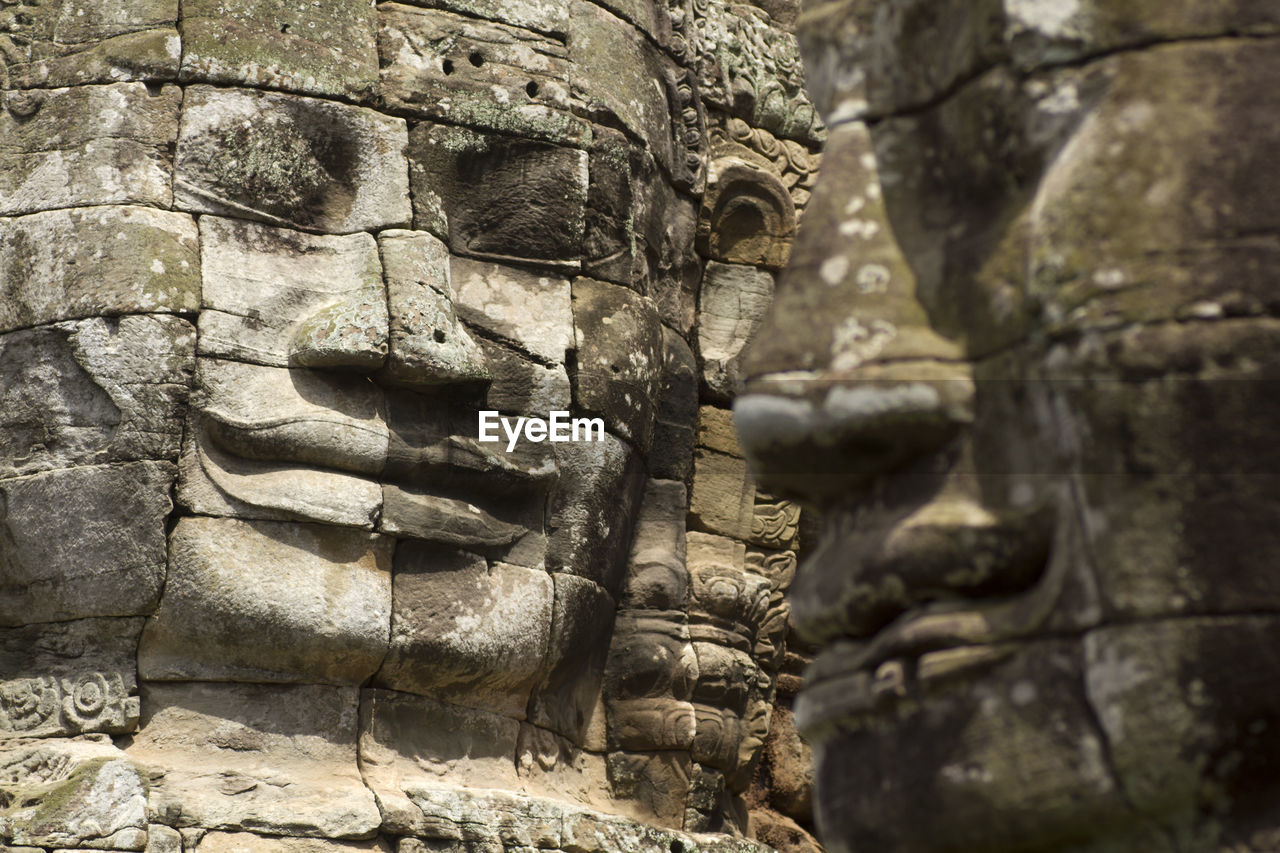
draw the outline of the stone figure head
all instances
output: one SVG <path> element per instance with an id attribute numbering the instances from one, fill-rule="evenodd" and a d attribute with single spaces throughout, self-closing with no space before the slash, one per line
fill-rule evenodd
<path id="1" fill-rule="evenodd" d="M 270 847 L 269 835 L 308 838 L 305 849 L 748 849 L 745 794 L 768 728 L 787 619 L 781 599 L 794 564 L 795 508 L 754 492 L 726 417 L 743 345 L 767 305 L 811 182 L 822 127 L 801 88 L 786 4 L 462 1 L 91 3 L 10 2 L 1 9 L 0 185 L 0 845 L 221 850 Z M 513 422 L 564 412 L 603 424 L 595 440 L 548 442 L 529 432 L 482 441 L 481 412 Z"/>
<path id="2" fill-rule="evenodd" d="M 1276 475 L 1277 261 L 1270 241 L 1280 214 L 1274 121 L 1280 113 L 1276 10 L 1243 3 L 1203 4 L 848 2 L 812 4 L 797 25 L 811 91 L 830 128 L 822 173 L 772 310 L 743 367 L 748 391 L 736 401 L 737 428 L 765 488 L 822 506 L 824 536 L 792 587 L 796 630 L 823 644 L 796 715 L 815 741 L 819 832 L 830 851 L 1268 850 L 1276 846 L 1277 670 Z"/>

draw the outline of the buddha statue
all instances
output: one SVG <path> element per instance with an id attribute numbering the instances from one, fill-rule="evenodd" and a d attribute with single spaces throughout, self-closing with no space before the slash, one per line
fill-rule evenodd
<path id="1" fill-rule="evenodd" d="M 783 596 L 794 565 L 796 509 L 751 489 L 726 413 L 745 339 L 760 319 L 811 185 L 823 128 L 801 87 L 787 4 L 446 0 L 19 2 L 2 4 L 0 149 L 0 847 L 62 850 L 757 851 L 745 797 L 769 729 L 787 625 Z M 559 413 L 601 425 L 567 442 L 532 428 Z M 531 425 L 488 442 L 485 418 Z"/>
<path id="2" fill-rule="evenodd" d="M 844 1 L 807 4 L 797 26 L 811 92 L 830 129 L 822 172 L 768 317 L 740 366 L 747 388 L 734 404 L 737 429 L 764 489 L 821 507 L 823 534 L 790 589 L 796 632 L 821 645 L 795 713 L 814 744 L 818 833 L 829 851 L 1268 851 L 1280 844 L 1280 795 L 1273 789 L 1280 707 L 1277 664 L 1276 412 L 1271 393 L 1280 359 L 1273 236 L 1280 186 L 1272 124 L 1280 113 L 1277 9 L 1254 4 L 970 3 Z"/>

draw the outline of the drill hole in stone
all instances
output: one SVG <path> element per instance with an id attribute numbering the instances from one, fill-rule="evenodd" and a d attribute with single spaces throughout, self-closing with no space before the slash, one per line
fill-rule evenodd
<path id="1" fill-rule="evenodd" d="M 484 63 L 484 58 L 479 51 L 473 51 L 469 56 L 469 60 L 472 65 L 476 67 L 481 67 Z"/>
<path id="2" fill-rule="evenodd" d="M 442 344 L 446 342 L 446 335 L 444 331 L 439 329 L 435 329 L 433 333 L 433 337 L 436 342 Z"/>
<path id="3" fill-rule="evenodd" d="M 454 63 L 449 59 L 444 59 L 442 63 L 442 70 L 445 75 L 449 75 L 453 73 L 454 69 Z"/>
<path id="4" fill-rule="evenodd" d="M 290 28 L 290 24 L 286 23 L 281 25 L 280 30 L 281 34 L 287 34 Z"/>
<path id="5" fill-rule="evenodd" d="M 538 84 L 534 81 L 529 81 L 524 89 L 530 98 L 536 97 L 539 91 Z"/>

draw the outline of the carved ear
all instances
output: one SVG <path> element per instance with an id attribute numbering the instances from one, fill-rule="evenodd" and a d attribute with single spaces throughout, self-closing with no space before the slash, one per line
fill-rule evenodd
<path id="1" fill-rule="evenodd" d="M 712 164 L 698 224 L 698 246 L 703 255 L 719 261 L 780 269 L 788 260 L 796 225 L 794 201 L 778 177 L 757 165 L 737 157 L 721 157 Z"/>

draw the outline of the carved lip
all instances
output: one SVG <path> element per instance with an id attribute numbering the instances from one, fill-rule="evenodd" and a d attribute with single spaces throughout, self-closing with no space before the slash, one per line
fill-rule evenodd
<path id="1" fill-rule="evenodd" d="M 969 677 L 1003 658 L 1013 644 L 1036 636 L 1044 627 L 1060 598 L 1068 562 L 1053 559 L 1047 541 L 1042 549 L 1009 549 L 1004 554 L 1036 557 L 1014 575 L 1023 585 L 998 594 L 930 601 L 926 599 L 904 607 L 876 629 L 854 636 L 850 631 L 849 604 L 831 597 L 820 601 L 808 610 L 793 602 L 793 613 L 801 632 L 825 634 L 827 643 L 806 672 L 806 685 L 797 704 L 797 722 L 810 733 L 837 723 L 846 725 L 858 718 L 886 716 L 900 702 L 919 698 L 923 690 L 942 679 Z M 938 556 L 927 542 L 912 553 L 910 538 L 894 559 L 928 567 Z M 971 525 L 954 524 L 944 531 L 952 540 L 972 542 Z M 864 532 L 827 545 L 833 553 L 844 551 L 847 566 L 849 544 Z M 994 526 L 997 540 L 1016 537 L 1022 526 Z M 809 559 L 821 560 L 823 547 Z M 958 567 L 935 565 L 935 569 L 950 570 Z"/>
<path id="2" fill-rule="evenodd" d="M 207 409 L 201 411 L 202 434 L 223 452 L 247 460 L 278 466 L 292 464 L 352 474 L 379 481 L 392 481 L 418 487 L 437 485 L 444 481 L 490 493 L 522 483 L 537 485 L 555 476 L 554 465 L 521 465 L 473 438 L 453 435 L 420 447 L 396 447 L 396 465 L 389 464 L 392 442 L 390 431 L 379 421 L 359 421 L 336 414 L 332 416 L 292 416 L 254 421 Z"/>

